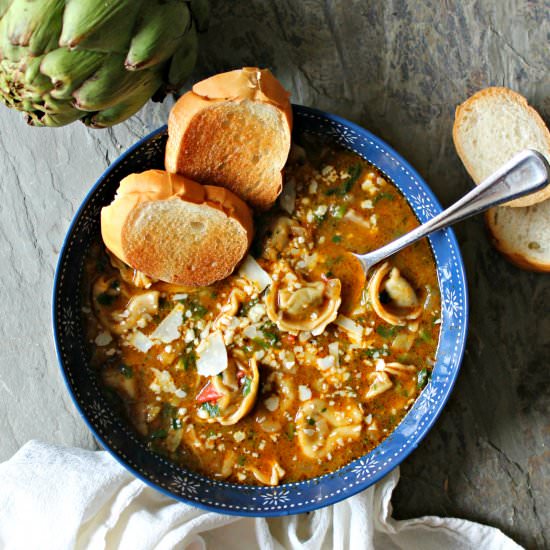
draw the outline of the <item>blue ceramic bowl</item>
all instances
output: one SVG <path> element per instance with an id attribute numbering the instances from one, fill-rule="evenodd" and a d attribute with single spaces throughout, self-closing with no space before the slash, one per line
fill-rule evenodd
<path id="1" fill-rule="evenodd" d="M 90 245 L 100 234 L 100 208 L 111 202 L 120 180 L 128 174 L 152 168 L 162 168 L 167 134 L 164 126 L 138 142 L 109 167 L 90 191 L 71 224 L 62 248 L 56 272 L 53 301 L 53 319 L 55 342 L 60 365 L 66 384 L 75 404 L 93 434 L 122 465 L 149 485 L 178 500 L 216 512 L 248 516 L 273 516 L 309 511 L 338 502 L 374 484 L 404 460 L 419 443 L 434 423 L 446 403 L 458 374 L 465 344 L 467 324 L 467 290 L 463 264 L 456 240 L 451 230 L 440 231 L 429 238 L 436 262 L 442 300 L 442 327 L 436 362 L 431 379 L 407 415 L 388 438 L 371 452 L 330 474 L 302 482 L 283 484 L 277 487 L 243 486 L 210 479 L 187 470 L 153 453 L 114 412 L 102 396 L 95 372 L 88 364 L 81 309 L 81 284 L 84 260 Z M 421 223 L 441 212 L 441 207 L 427 185 L 412 167 L 384 142 L 359 126 L 336 116 L 300 106 L 294 106 L 295 131 L 327 136 L 358 154 L 381 170 L 403 193 Z"/>

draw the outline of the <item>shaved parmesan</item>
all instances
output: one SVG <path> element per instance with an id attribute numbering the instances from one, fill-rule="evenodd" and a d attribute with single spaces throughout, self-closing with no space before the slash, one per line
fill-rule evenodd
<path id="1" fill-rule="evenodd" d="M 339 343 L 337 342 L 333 342 L 328 345 L 329 354 L 333 357 L 334 357 L 335 365 L 337 368 L 339 365 Z"/>
<path id="2" fill-rule="evenodd" d="M 224 371 L 228 365 L 227 351 L 225 345 L 222 333 L 219 331 L 214 331 L 203 341 L 197 350 L 199 354 L 197 362 L 197 370 L 199 375 L 204 376 L 214 376 Z"/>
<path id="3" fill-rule="evenodd" d="M 279 199 L 281 208 L 287 212 L 288 214 L 292 214 L 294 212 L 296 199 L 296 186 L 295 182 L 292 178 L 291 180 L 287 181 L 283 188 L 283 190 Z"/>
<path id="4" fill-rule="evenodd" d="M 343 315 L 339 314 L 334 322 L 337 325 L 348 333 L 350 337 L 359 342 L 362 338 L 364 330 L 363 327 L 351 319 Z"/>
<path id="5" fill-rule="evenodd" d="M 246 277 L 250 281 L 255 284 L 260 292 L 272 283 L 272 280 L 268 273 L 261 267 L 251 255 L 248 255 L 241 266 L 239 272 L 240 275 Z"/>
<path id="6" fill-rule="evenodd" d="M 154 345 L 153 341 L 147 336 L 140 331 L 136 330 L 128 337 L 127 341 L 140 352 L 145 353 Z"/>
<path id="7" fill-rule="evenodd" d="M 164 343 L 169 343 L 176 339 L 180 336 L 179 329 L 183 322 L 183 307 L 179 304 L 173 308 L 171 312 L 167 315 L 150 336 L 151 339 L 155 340 L 159 340 Z"/>

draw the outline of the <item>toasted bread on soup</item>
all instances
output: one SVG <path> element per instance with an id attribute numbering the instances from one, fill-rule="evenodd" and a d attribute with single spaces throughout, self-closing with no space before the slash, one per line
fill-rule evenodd
<path id="1" fill-rule="evenodd" d="M 181 174 L 198 182 L 222 186 L 232 191 L 251 206 L 263 210 L 270 208 L 282 190 L 282 171 L 289 153 L 291 141 L 292 112 L 288 93 L 269 70 L 247 67 L 242 69 L 215 75 L 194 85 L 191 91 L 183 95 L 174 106 L 169 117 L 168 130 L 169 136 L 166 149 L 165 163 L 167 171 Z"/>
<path id="2" fill-rule="evenodd" d="M 149 170 L 142 173 L 129 175 L 122 180 L 114 200 L 109 206 L 103 208 L 101 214 L 101 231 L 104 242 L 108 249 L 123 262 L 153 278 L 172 283 L 193 286 L 205 286 L 228 276 L 245 255 L 253 237 L 253 222 L 250 210 L 244 202 L 227 189 L 200 184 L 184 177 L 159 170 Z"/>
<path id="3" fill-rule="evenodd" d="M 456 109 L 453 131 L 453 139 L 458 154 L 468 172 L 476 184 L 480 183 L 493 172 L 523 149 L 532 148 L 543 154 L 550 163 L 550 133 L 544 122 L 536 110 L 529 106 L 526 99 L 521 95 L 509 89 L 501 87 L 489 87 L 478 92 L 469 98 Z M 506 203 L 506 206 L 519 207 L 529 206 L 550 198 L 550 185 L 536 193 L 522 197 Z"/>

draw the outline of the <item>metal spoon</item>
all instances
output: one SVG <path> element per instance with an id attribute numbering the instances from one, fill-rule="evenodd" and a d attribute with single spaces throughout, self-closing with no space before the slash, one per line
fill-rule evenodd
<path id="1" fill-rule="evenodd" d="M 364 254 L 353 254 L 359 261 L 366 277 L 370 269 L 376 264 L 435 231 L 439 230 L 500 204 L 535 192 L 545 187 L 548 183 L 550 171 L 550 167 L 544 156 L 537 151 L 526 149 L 516 155 L 499 169 L 454 204 L 430 220 L 388 244 L 374 251 Z"/>

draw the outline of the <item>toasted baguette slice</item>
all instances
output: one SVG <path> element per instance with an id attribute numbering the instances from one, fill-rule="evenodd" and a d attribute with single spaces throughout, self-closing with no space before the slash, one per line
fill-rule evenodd
<path id="1" fill-rule="evenodd" d="M 510 89 L 499 87 L 491 87 L 480 91 L 473 95 L 456 109 L 453 131 L 453 139 L 457 152 L 468 172 L 476 184 L 480 183 L 488 176 L 520 151 L 527 148 L 532 148 L 544 154 L 550 163 L 550 133 L 539 114 L 529 105 L 524 97 Z M 529 206 L 550 198 L 550 185 L 536 193 L 508 202 L 505 206 L 522 207 Z"/>
<path id="2" fill-rule="evenodd" d="M 198 182 L 223 186 L 229 189 L 252 206 L 259 209 L 267 209 L 274 203 L 282 188 L 282 171 L 289 153 L 291 140 L 292 113 L 288 93 L 267 69 L 244 68 L 211 77 L 194 85 L 191 91 L 183 95 L 172 108 L 169 118 L 165 161 L 166 169 L 172 173 L 179 173 Z"/>
<path id="3" fill-rule="evenodd" d="M 245 254 L 253 237 L 253 225 L 251 212 L 247 205 L 230 191 L 222 188 L 202 185 L 181 176 L 158 170 L 150 170 L 145 172 L 128 176 L 122 180 L 112 203 L 101 210 L 101 229 L 104 242 L 108 249 L 123 262 L 153 278 L 172 283 L 190 286 L 205 286 L 229 276 Z"/>
<path id="4" fill-rule="evenodd" d="M 492 237 L 494 246 L 513 263 L 524 269 L 535 271 L 550 272 L 550 199 L 529 207 L 519 208 L 496 207 L 489 210 L 486 214 L 487 225 Z"/>

